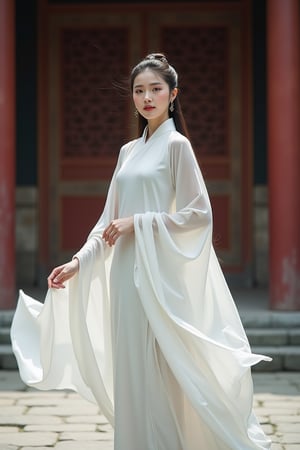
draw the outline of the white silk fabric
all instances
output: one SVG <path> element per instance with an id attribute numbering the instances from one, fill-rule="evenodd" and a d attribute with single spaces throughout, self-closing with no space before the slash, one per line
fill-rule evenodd
<path id="1" fill-rule="evenodd" d="M 81 270 L 60 290 L 49 289 L 44 304 L 31 298 L 21 291 L 11 330 L 12 343 L 23 382 L 39 389 L 73 389 L 89 400 L 96 402 L 115 429 L 114 450 L 235 450 L 268 449 L 271 443 L 262 430 L 252 409 L 253 394 L 251 366 L 270 358 L 252 353 L 235 305 L 223 275 L 212 245 L 212 215 L 206 187 L 189 141 L 176 130 L 172 119 L 167 119 L 148 140 L 146 129 L 142 137 L 123 146 L 110 186 L 104 211 L 77 255 Z M 114 218 L 134 216 L 134 233 L 119 238 L 112 249 L 101 238 L 104 229 Z"/>

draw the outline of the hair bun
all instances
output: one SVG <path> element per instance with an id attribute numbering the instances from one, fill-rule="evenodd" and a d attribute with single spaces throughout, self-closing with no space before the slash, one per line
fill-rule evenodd
<path id="1" fill-rule="evenodd" d="M 168 64 L 168 61 L 165 55 L 161 53 L 152 53 L 148 55 L 143 59 L 148 60 L 158 60 L 162 62 L 163 63 Z"/>

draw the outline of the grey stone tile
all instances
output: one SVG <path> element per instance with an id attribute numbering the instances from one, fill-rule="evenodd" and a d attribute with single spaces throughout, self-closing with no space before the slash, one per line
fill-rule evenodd
<path id="1" fill-rule="evenodd" d="M 18 447 L 13 445 L 7 444 L 0 444 L 0 450 L 18 450 Z"/>
<path id="2" fill-rule="evenodd" d="M 300 415 L 282 415 L 274 416 L 270 415 L 268 419 L 272 422 L 271 423 L 283 424 L 288 423 L 294 424 L 292 423 L 298 424 L 298 425 L 300 429 Z"/>
<path id="3" fill-rule="evenodd" d="M 85 406 L 84 404 L 81 408 L 81 405 L 76 408 L 72 406 L 57 406 L 47 407 L 49 406 L 43 407 L 33 407 L 29 408 L 27 415 L 45 415 L 64 416 L 87 415 L 95 415 L 99 412 L 99 408 L 95 405 Z"/>
<path id="4" fill-rule="evenodd" d="M 31 431 L 31 432 L 35 431 L 44 432 L 42 431 L 59 432 L 93 432 L 97 430 L 97 425 L 95 424 L 74 424 L 60 423 L 58 424 L 52 424 L 30 425 L 26 425 L 24 429 L 24 431 Z"/>
<path id="5" fill-rule="evenodd" d="M 79 441 L 78 442 L 74 441 L 66 441 L 62 442 L 59 442 L 54 446 L 55 450 L 113 450 L 113 444 L 111 443 L 95 441 L 90 442 L 86 441 L 85 442 Z"/>
<path id="6" fill-rule="evenodd" d="M 95 432 L 64 432 L 60 434 L 59 440 L 61 441 L 65 440 L 70 441 L 106 441 L 111 440 L 111 435 L 107 433 Z"/>
<path id="7" fill-rule="evenodd" d="M 79 416 L 74 416 L 66 417 L 65 420 L 68 423 L 93 423 L 101 425 L 103 424 L 107 424 L 108 422 L 104 415 L 93 415 L 85 416 L 77 415 Z"/>
<path id="8" fill-rule="evenodd" d="M 37 416 L 31 415 L 33 416 L 25 415 L 20 415 L 18 416 L 0 416 L 0 425 L 18 425 L 22 426 L 32 424 L 47 424 L 62 423 L 62 419 L 58 417 L 52 416 Z"/>
<path id="9" fill-rule="evenodd" d="M 281 438 L 281 443 L 284 444 L 298 444 L 300 449 L 300 431 L 297 433 L 284 433 L 282 437 Z"/>
<path id="10" fill-rule="evenodd" d="M 72 398 L 57 396 L 53 394 L 52 396 L 45 396 L 41 393 L 40 396 L 29 397 L 24 397 L 17 400 L 17 405 L 34 406 L 64 406 L 73 408 L 77 406 L 81 407 L 84 406 L 95 406 L 89 402 L 79 398 Z M 1 405 L 1 398 L 0 403 Z"/>
<path id="11" fill-rule="evenodd" d="M 26 407 L 22 406 L 14 406 L 16 405 L 11 406 L 7 406 L 3 405 L 5 406 L 1 406 L 0 411 L 0 417 L 3 416 L 9 416 L 20 415 L 22 414 L 26 411 Z"/>
<path id="12" fill-rule="evenodd" d="M 4 406 L 8 406 L 13 405 L 16 403 L 16 399 L 6 398 L 1 398 L 0 396 L 0 407 Z"/>
<path id="13" fill-rule="evenodd" d="M 49 450 L 49 448 L 55 448 L 53 447 L 46 446 L 48 447 L 42 446 L 43 447 L 39 446 L 26 446 L 21 448 L 23 449 L 21 450 Z"/>
<path id="14" fill-rule="evenodd" d="M 283 433 L 283 434 L 288 433 L 300 433 L 300 425 L 299 427 L 300 419 L 300 415 L 299 418 L 299 423 L 279 423 L 277 426 L 277 431 Z M 300 438 L 299 440 L 299 447 L 300 445 Z"/>
<path id="15" fill-rule="evenodd" d="M 0 426 L 0 433 L 6 433 L 19 432 L 19 428 L 14 426 Z"/>
<path id="16" fill-rule="evenodd" d="M 262 424 L 262 429 L 264 430 L 265 434 L 270 435 L 272 435 L 274 431 L 274 427 L 272 425 L 268 424 Z"/>
<path id="17" fill-rule="evenodd" d="M 264 407 L 256 408 L 255 412 L 259 415 L 262 416 L 273 416 L 291 415 L 296 415 L 299 413 L 292 408 L 288 408 L 290 407 L 283 405 L 279 408 L 273 408 L 269 406 Z"/>
<path id="18" fill-rule="evenodd" d="M 44 432 L 40 433 L 36 432 L 21 432 L 17 433 L 0 433 L 0 444 L 10 444 L 20 446 L 30 445 L 34 446 L 38 445 L 47 446 L 54 445 L 57 441 L 58 435 L 55 433 Z"/>

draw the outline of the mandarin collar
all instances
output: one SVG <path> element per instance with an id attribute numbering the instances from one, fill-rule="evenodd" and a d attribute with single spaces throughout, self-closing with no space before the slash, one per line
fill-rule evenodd
<path id="1" fill-rule="evenodd" d="M 148 130 L 148 124 L 145 128 L 142 137 L 143 142 L 146 143 L 147 143 L 153 139 L 169 131 L 173 131 L 176 130 L 175 124 L 173 118 L 168 118 L 170 119 L 165 120 L 146 141 L 147 134 Z"/>

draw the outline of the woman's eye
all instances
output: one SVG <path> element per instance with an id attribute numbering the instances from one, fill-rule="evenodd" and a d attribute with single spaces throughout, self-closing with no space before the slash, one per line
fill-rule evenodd
<path id="1" fill-rule="evenodd" d="M 157 87 L 152 90 L 155 92 L 157 92 L 161 90 L 161 88 Z"/>
<path id="2" fill-rule="evenodd" d="M 141 89 L 137 89 L 136 91 L 135 89 L 135 94 L 139 94 L 143 92 L 142 91 Z"/>

